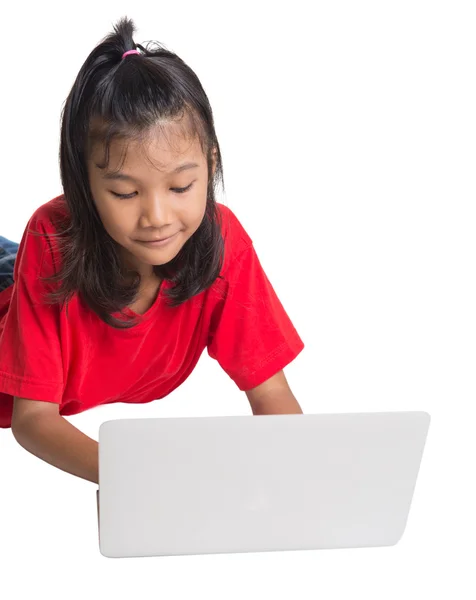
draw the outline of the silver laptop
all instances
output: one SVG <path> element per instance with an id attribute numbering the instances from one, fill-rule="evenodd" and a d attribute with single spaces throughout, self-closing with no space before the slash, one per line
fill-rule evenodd
<path id="1" fill-rule="evenodd" d="M 263 415 L 180 418 L 121 419 L 104 422 L 99 429 L 99 544 L 101 554 L 107 557 L 135 557 L 392 546 L 397 543 L 404 534 L 430 422 L 430 415 L 425 412 L 386 412 L 378 413 Z"/>

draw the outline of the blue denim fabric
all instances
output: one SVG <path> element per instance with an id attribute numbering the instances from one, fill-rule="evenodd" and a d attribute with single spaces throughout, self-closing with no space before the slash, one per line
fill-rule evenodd
<path id="1" fill-rule="evenodd" d="M 11 241 L 4 237 L 0 236 L 0 292 L 13 284 L 13 273 L 15 261 L 19 245 L 18 243 Z"/>

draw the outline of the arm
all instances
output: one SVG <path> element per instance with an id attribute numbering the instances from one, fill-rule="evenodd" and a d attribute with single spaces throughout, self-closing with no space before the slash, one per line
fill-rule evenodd
<path id="1" fill-rule="evenodd" d="M 98 484 L 98 443 L 83 433 L 60 415 L 58 404 L 49 402 L 37 401 L 15 397 L 12 419 L 12 432 L 15 438 L 21 446 L 34 455 L 48 463 L 64 471 L 92 482 Z"/>
<path id="2" fill-rule="evenodd" d="M 252 389 L 245 392 L 252 408 L 253 415 L 278 414 L 302 414 L 302 409 L 293 394 L 286 380 L 283 369 L 262 384 Z"/>

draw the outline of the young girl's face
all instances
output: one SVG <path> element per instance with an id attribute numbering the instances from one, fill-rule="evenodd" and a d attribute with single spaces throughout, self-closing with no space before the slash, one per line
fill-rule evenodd
<path id="1" fill-rule="evenodd" d="M 111 143 L 108 168 L 103 170 L 96 166 L 104 161 L 104 147 L 97 146 L 92 149 L 88 162 L 89 180 L 93 198 L 104 227 L 110 236 L 121 246 L 126 265 L 136 269 L 145 277 L 153 274 L 152 265 L 160 265 L 171 261 L 190 237 L 196 232 L 205 215 L 207 197 L 208 171 L 206 157 L 202 152 L 198 138 L 192 141 L 176 135 L 171 147 L 164 137 L 159 134 L 155 137 L 151 136 L 146 145 L 131 141 L 115 140 Z M 151 240 L 159 240 L 173 236 L 167 243 L 155 245 L 146 243 Z M 120 167 L 120 174 L 111 174 Z"/>

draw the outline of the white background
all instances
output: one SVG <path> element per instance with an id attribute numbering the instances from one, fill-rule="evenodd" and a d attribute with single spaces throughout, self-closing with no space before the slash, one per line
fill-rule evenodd
<path id="1" fill-rule="evenodd" d="M 347 599 L 475 598 L 476 585 L 469 569 L 475 565 L 475 391 L 476 329 L 474 169 L 475 161 L 475 21 L 472 2 L 412 1 L 244 2 L 83 2 L 77 3 L 11 3 L 3 10 L 1 65 L 2 165 L 0 212 L 0 234 L 18 241 L 29 217 L 37 207 L 61 193 L 57 160 L 60 110 L 77 73 L 90 51 L 124 14 L 134 19 L 137 27 L 136 43 L 156 39 L 181 56 L 198 75 L 210 99 L 223 154 L 226 194 L 221 200 L 232 208 L 253 239 L 264 268 L 307 348 L 286 370 L 288 380 L 305 413 L 426 410 L 432 420 L 406 531 L 399 544 L 389 548 L 191 556 L 136 559 L 105 559 L 98 551 L 95 486 L 51 467 L 19 447 L 9 430 L 0 430 L 0 548 L 1 596 L 13 600 L 30 597 L 74 598 Z M 245 396 L 205 353 L 193 375 L 169 397 L 146 406 L 117 405 L 98 408 L 69 419 L 94 439 L 103 420 L 125 417 L 191 416 L 252 414 Z"/>

